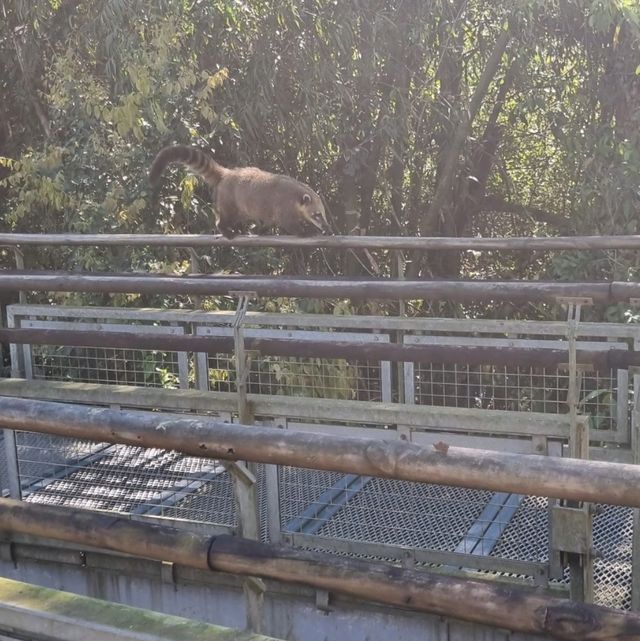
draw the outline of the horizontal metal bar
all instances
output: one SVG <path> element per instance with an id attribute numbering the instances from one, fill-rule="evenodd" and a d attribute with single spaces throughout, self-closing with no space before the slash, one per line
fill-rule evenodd
<path id="1" fill-rule="evenodd" d="M 628 302 L 630 298 L 640 298 L 640 283 L 626 282 L 588 282 L 502 281 L 469 281 L 457 280 L 447 281 L 372 279 L 331 279 L 246 276 L 237 275 L 217 276 L 192 274 L 185 276 L 131 273 L 106 274 L 86 273 L 5 271 L 0 274 L 0 291 L 46 291 L 159 294 L 226 295 L 233 291 L 251 291 L 262 297 L 341 298 L 348 297 L 362 299 L 445 299 L 461 302 L 480 300 L 557 303 L 558 299 L 590 297 L 595 303 L 606 304 Z"/>
<path id="2" fill-rule="evenodd" d="M 0 425 L 8 429 L 32 431 L 95 441 L 165 449 L 205 458 L 256 462 L 404 480 L 540 496 L 640 507 L 640 466 L 489 451 L 447 446 L 444 442 L 432 447 L 423 447 L 403 440 L 391 441 L 301 432 L 229 423 L 205 418 L 147 412 L 134 412 L 4 397 L 0 397 Z"/>
<path id="3" fill-rule="evenodd" d="M 595 236 L 482 238 L 476 237 L 402 237 L 380 236 L 352 236 L 346 235 L 303 237 L 287 236 L 238 236 L 230 240 L 220 235 L 170 234 L 49 234 L 1 233 L 0 245 L 11 246 L 21 245 L 106 246 L 220 247 L 272 247 L 341 248 L 440 250 L 494 250 L 517 251 L 546 250 L 550 251 L 567 250 L 640 249 L 640 235 Z"/>
<path id="4" fill-rule="evenodd" d="M 459 569 L 509 573 L 515 577 L 509 577 L 509 583 L 516 583 L 523 579 L 525 583 L 532 580 L 523 577 L 532 577 L 533 582 L 538 585 L 544 585 L 547 572 L 547 564 L 539 561 L 527 561 L 498 557 L 473 555 L 454 551 L 414 548 L 386 543 L 359 541 L 296 532 L 284 534 L 285 540 L 296 547 L 329 551 L 344 554 L 357 554 L 384 559 L 406 560 L 408 556 L 416 563 L 438 565 L 454 571 Z"/>
<path id="5" fill-rule="evenodd" d="M 469 334 L 477 332 L 484 333 L 512 335 L 548 335 L 566 337 L 567 321 L 544 321 L 522 320 L 434 318 L 420 317 L 406 318 L 382 316 L 318 314 L 281 314 L 249 311 L 246 315 L 246 325 L 267 327 L 273 325 L 279 327 L 348 328 L 360 331 L 373 329 L 386 331 L 395 330 L 412 330 Z M 125 316 L 128 321 L 145 320 L 168 322 L 203 323 L 220 326 L 229 326 L 236 312 L 145 308 L 90 307 L 81 307 L 62 305 L 15 304 L 7 307 L 8 314 L 15 319 L 25 316 L 59 318 L 115 319 L 121 321 Z M 640 336 L 640 326 L 634 324 L 581 322 L 577 329 L 577 336 L 617 338 Z"/>
<path id="6" fill-rule="evenodd" d="M 416 430 L 422 429 L 486 433 L 490 421 L 490 433 L 507 436 L 517 435 L 529 437 L 539 435 L 564 439 L 568 437 L 570 424 L 568 414 L 466 408 L 300 397 L 288 397 L 283 395 L 249 394 L 248 398 L 257 416 L 267 417 L 282 416 L 328 422 L 366 424 L 385 426 L 400 424 L 409 426 Z M 99 405 L 141 409 L 155 408 L 176 412 L 187 411 L 199 413 L 222 412 L 236 412 L 237 398 L 234 392 L 215 392 L 90 383 L 16 379 L 0 379 L 0 395 L 51 401 Z M 396 430 L 376 430 L 387 437 L 399 438 Z M 366 434 L 367 428 L 354 428 Z M 295 421 L 289 421 L 289 428 L 296 425 Z M 321 427 L 316 424 L 313 431 L 317 431 Z"/>
<path id="7" fill-rule="evenodd" d="M 292 339 L 262 338 L 247 336 L 245 340 L 246 349 L 265 355 L 294 357 L 327 358 L 367 361 L 385 361 L 508 366 L 515 364 L 543 368 L 562 368 L 568 361 L 568 351 L 566 345 L 560 349 L 507 347 L 459 346 L 455 345 L 378 343 L 361 341 L 300 340 Z M 233 337 L 186 335 L 159 335 L 155 333 L 135 332 L 86 331 L 20 328 L 16 329 L 0 329 L 0 342 L 15 344 L 117 348 L 185 352 L 190 351 L 211 354 L 234 353 Z M 577 353 L 578 362 L 588 369 L 608 372 L 613 369 L 640 365 L 640 353 L 620 349 L 600 350 L 580 349 Z"/>
<path id="8" fill-rule="evenodd" d="M 566 641 L 632 639 L 640 635 L 640 616 L 590 604 L 576 603 L 543 594 L 493 582 L 458 578 L 430 572 L 405 569 L 382 563 L 376 563 L 266 544 L 226 535 L 208 537 L 179 531 L 169 527 L 133 522 L 118 516 L 33 504 L 0 498 L 0 521 L 6 533 L 26 533 L 34 536 L 58 539 L 198 568 L 297 584 L 340 593 L 364 600 L 447 616 L 515 631 L 549 635 Z"/>

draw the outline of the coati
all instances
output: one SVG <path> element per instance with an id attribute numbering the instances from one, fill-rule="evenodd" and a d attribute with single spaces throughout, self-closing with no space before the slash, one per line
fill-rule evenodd
<path id="1" fill-rule="evenodd" d="M 226 168 L 219 164 L 208 154 L 196 148 L 180 145 L 166 146 L 157 154 L 150 168 L 149 179 L 152 186 L 156 187 L 164 170 L 169 164 L 178 163 L 186 166 L 194 173 L 202 177 L 210 187 L 215 204 L 218 230 L 228 239 L 243 231 L 252 222 L 263 228 L 274 226 L 281 228 L 290 234 L 303 236 L 323 232 L 332 233 L 327 221 L 323 204 L 319 196 L 307 186 L 288 176 L 270 173 L 254 167 Z"/>

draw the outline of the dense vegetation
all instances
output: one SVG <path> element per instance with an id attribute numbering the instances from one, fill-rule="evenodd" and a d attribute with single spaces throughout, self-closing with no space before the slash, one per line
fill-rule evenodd
<path id="1" fill-rule="evenodd" d="M 223 164 L 254 164 L 306 180 L 324 195 L 336 230 L 386 235 L 526 235 L 639 233 L 640 219 L 640 6 L 636 0 L 570 0 L 566 2 L 462 0 L 255 1 L 107 0 L 4 0 L 0 5 L 0 223 L 3 230 L 50 232 L 210 232 L 211 210 L 207 195 L 196 180 L 176 171 L 166 180 L 160 203 L 153 203 L 146 185 L 146 169 L 157 150 L 169 142 L 184 142 L 211 148 Z M 640 267 L 637 252 L 556 256 L 444 254 L 411 257 L 410 275 L 456 275 L 535 278 L 637 278 Z M 188 269 L 185 253 L 112 250 L 63 251 L 58 249 L 28 255 L 28 266 L 121 270 L 135 268 Z M 213 269 L 273 272 L 283 269 L 281 257 L 269 251 L 250 252 L 217 251 Z M 371 266 L 348 255 L 341 264 L 320 255 L 306 262 L 314 272 L 354 272 Z M 382 274 L 392 271 L 391 257 L 375 255 Z"/>

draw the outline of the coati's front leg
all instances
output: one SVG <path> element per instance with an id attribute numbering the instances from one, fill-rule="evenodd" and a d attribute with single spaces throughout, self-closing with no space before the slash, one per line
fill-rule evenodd
<path id="1" fill-rule="evenodd" d="M 256 235 L 266 235 L 273 231 L 273 226 L 266 223 L 258 222 L 251 227 L 251 232 Z"/>
<path id="2" fill-rule="evenodd" d="M 288 234 L 300 237 L 308 237 L 316 235 L 319 233 L 317 229 L 313 225 L 307 224 L 303 221 L 289 221 L 285 228 Z"/>
<path id="3" fill-rule="evenodd" d="M 237 213 L 234 207 L 227 203 L 222 203 L 218 202 L 216 209 L 216 220 L 218 231 L 227 238 L 230 239 L 239 234 L 242 230 L 238 223 Z"/>

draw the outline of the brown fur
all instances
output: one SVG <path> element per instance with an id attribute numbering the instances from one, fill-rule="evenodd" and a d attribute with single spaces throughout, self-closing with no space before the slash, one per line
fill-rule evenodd
<path id="1" fill-rule="evenodd" d="M 150 183 L 156 187 L 164 170 L 169 164 L 178 163 L 187 166 L 192 172 L 201 176 L 211 188 L 214 195 L 218 230 L 229 238 L 243 230 L 252 222 L 262 227 L 275 226 L 295 235 L 307 235 L 311 233 L 330 232 L 323 204 L 318 195 L 307 186 L 290 177 L 267 172 L 254 167 L 228 168 L 221 166 L 208 154 L 196 148 L 179 145 L 165 147 L 159 152 L 152 164 L 149 175 Z"/>

